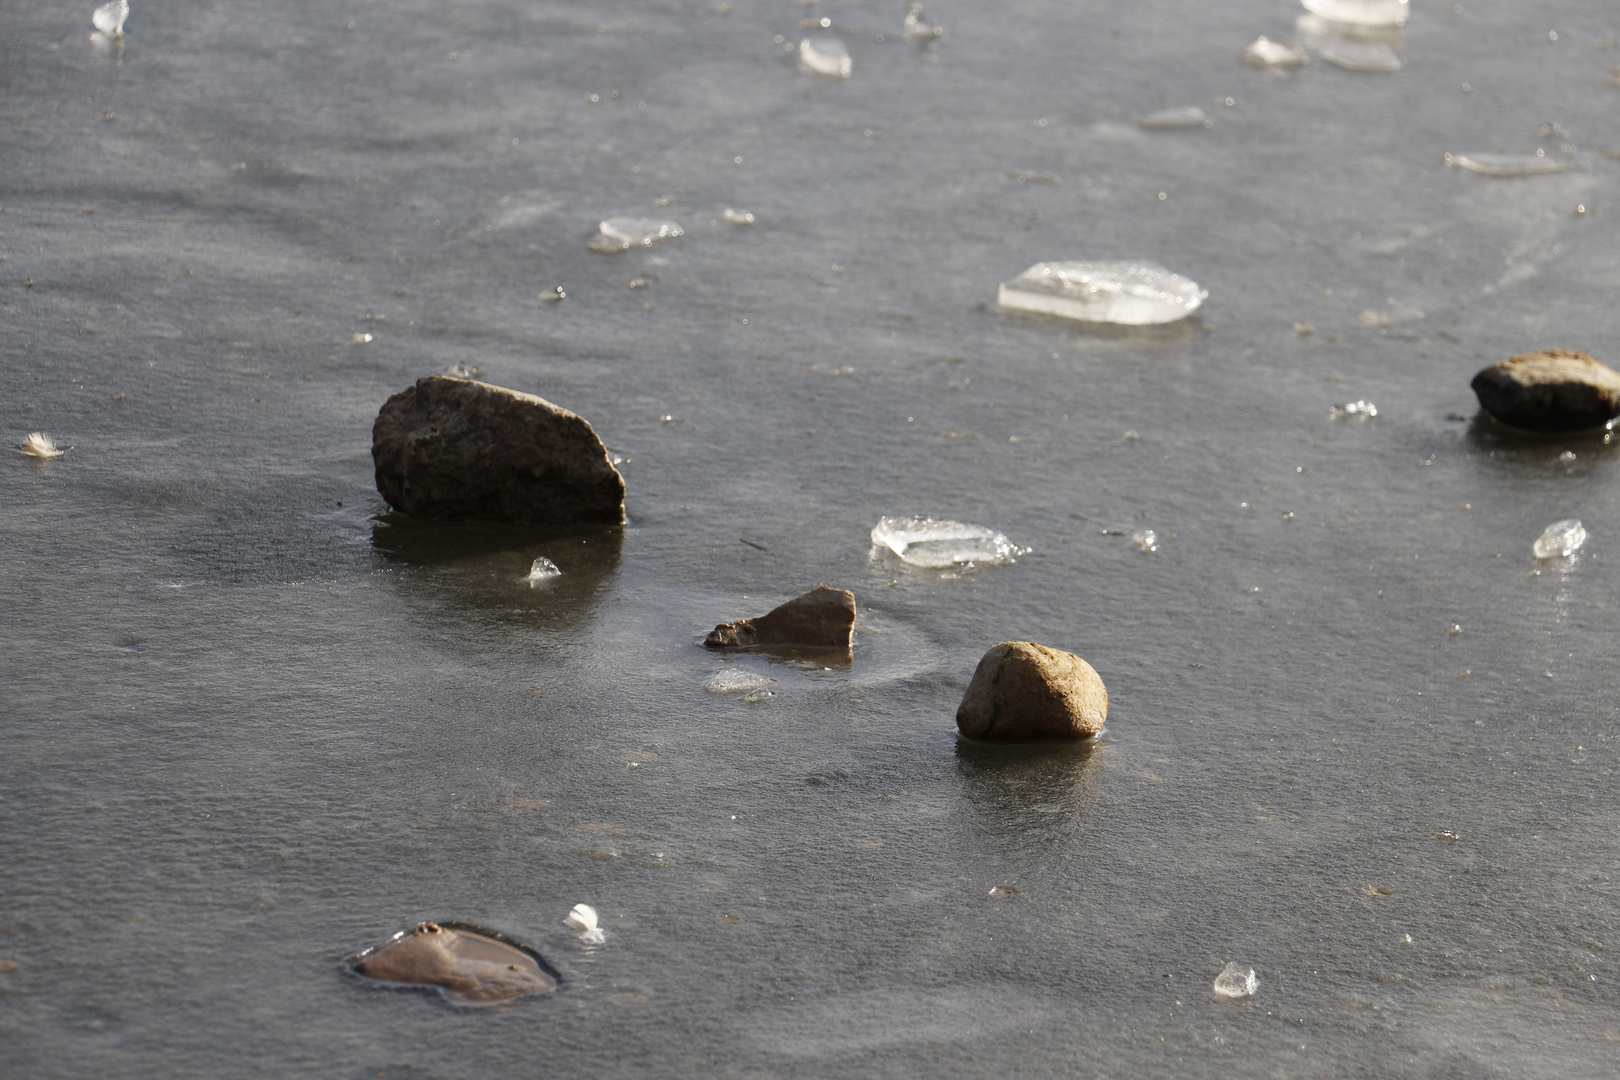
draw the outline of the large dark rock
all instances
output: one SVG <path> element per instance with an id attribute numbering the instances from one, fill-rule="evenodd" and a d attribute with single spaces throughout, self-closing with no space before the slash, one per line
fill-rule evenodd
<path id="1" fill-rule="evenodd" d="M 1485 411 L 1501 423 L 1529 431 L 1547 433 L 1575 432 L 1599 427 L 1620 414 L 1620 374 L 1584 353 L 1560 349 L 1517 355 L 1483 369 L 1474 378 L 1471 385 Z"/>
<path id="2" fill-rule="evenodd" d="M 477 518 L 531 526 L 617 525 L 624 523 L 624 483 L 591 426 L 583 418 L 534 395 L 447 376 L 429 376 L 390 398 L 383 406 L 373 427 L 373 451 L 378 489 L 392 507 L 412 516 L 439 520 Z"/>
<path id="3" fill-rule="evenodd" d="M 793 646 L 829 649 L 849 649 L 856 610 L 854 594 L 823 584 L 759 617 L 720 624 L 705 638 L 704 645 L 710 649 L 757 646 Z"/>
<path id="4" fill-rule="evenodd" d="M 1020 742 L 1085 739 L 1098 734 L 1105 722 L 1109 703 L 1106 689 L 1098 673 L 1079 656 L 1030 642 L 1016 641 L 994 645 L 981 659 L 957 712 L 959 731 L 969 739 L 996 742 Z"/>
<path id="5" fill-rule="evenodd" d="M 361 975 L 380 981 L 410 985 L 437 986 L 453 999 L 471 1004 L 487 1004 L 526 994 L 554 991 L 558 983 L 533 952 L 467 927 L 422 923 L 381 947 L 364 954 L 354 966 Z"/>

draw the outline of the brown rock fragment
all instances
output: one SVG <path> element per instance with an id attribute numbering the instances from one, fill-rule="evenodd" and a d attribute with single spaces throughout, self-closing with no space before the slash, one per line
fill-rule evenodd
<path id="1" fill-rule="evenodd" d="M 537 957 L 523 949 L 465 928 L 453 928 L 435 923 L 422 923 L 380 948 L 366 954 L 355 964 L 357 971 L 368 978 L 394 983 L 439 986 L 451 998 L 464 1003 L 487 1004 L 526 994 L 554 991 L 557 979 L 543 969 Z"/>
<path id="2" fill-rule="evenodd" d="M 1013 742 L 1084 739 L 1096 735 L 1102 728 L 1108 712 L 1108 693 L 1098 673 L 1077 655 L 1022 640 L 995 644 L 980 661 L 956 715 L 959 729 L 965 737 L 980 741 Z"/>
<path id="3" fill-rule="evenodd" d="M 1585 353 L 1561 349 L 1516 355 L 1481 370 L 1470 383 L 1485 411 L 1503 424 L 1529 431 L 1545 433 L 1573 432 L 1599 427 L 1620 414 L 1620 374 Z"/>
<path id="4" fill-rule="evenodd" d="M 765 615 L 718 625 L 704 641 L 705 647 L 716 649 L 755 646 L 795 646 L 830 649 L 849 649 L 856 610 L 854 594 L 822 584 L 814 589 L 776 608 Z"/>
<path id="5" fill-rule="evenodd" d="M 373 428 L 373 451 L 378 489 L 392 507 L 412 516 L 440 520 L 476 518 L 529 526 L 564 527 L 623 524 L 624 483 L 590 424 L 579 416 L 534 395 L 447 376 L 429 376 L 390 398 L 382 407 Z"/>

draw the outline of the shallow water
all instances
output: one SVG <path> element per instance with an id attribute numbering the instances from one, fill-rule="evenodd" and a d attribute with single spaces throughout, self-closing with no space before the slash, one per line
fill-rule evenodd
<path id="1" fill-rule="evenodd" d="M 0 460 L 6 542 L 0 579 L 0 1058 L 14 1076 L 774 1076 L 1583 1076 L 1609 1073 L 1620 1037 L 1613 540 L 1620 532 L 1614 449 L 1592 439 L 1517 440 L 1473 419 L 1472 373 L 1512 353 L 1566 346 L 1619 362 L 1616 163 L 1551 176 L 1498 180 L 1444 167 L 1447 148 L 1554 149 L 1539 125 L 1555 120 L 1579 147 L 1620 145 L 1612 69 L 1620 15 L 1587 3 L 1418 5 L 1393 76 L 1314 64 L 1283 79 L 1238 59 L 1258 34 L 1291 40 L 1293 4 L 928 4 L 947 35 L 923 49 L 902 39 L 903 4 L 822 4 L 855 59 L 847 82 L 798 69 L 801 3 L 384 4 L 143 2 L 121 45 L 91 40 L 90 5 L 12 5 L 0 12 L 0 415 L 12 444 L 38 429 L 75 448 L 56 461 Z M 562 537 L 388 515 L 371 480 L 369 425 L 389 393 L 457 363 L 581 413 L 625 459 L 630 526 Z M 983 649 L 1011 637 L 1078 651 L 1104 676 L 1114 706 L 1099 745 L 1051 750 L 958 744 L 952 714 Z M 425 919 L 470 921 L 536 947 L 564 978 L 559 994 L 473 1013 L 349 977 L 343 958 Z M 1175 267 L 1211 292 L 1193 320 L 1148 330 L 1094 328 L 995 313 L 995 286 L 1037 260 L 1143 257 Z M 716 622 L 759 614 L 821 581 L 854 591 L 862 608 L 849 664 L 715 657 L 696 644 Z M 911 513 L 994 524 L 1034 553 L 957 579 L 868 555 L 872 522 Z M 687 235 L 650 250 L 600 255 L 584 243 L 612 215 L 678 219 Z M 1572 516 L 1591 532 L 1573 568 L 1537 567 L 1529 546 L 1547 523 Z M 1140 131 L 1137 116 L 1202 101 L 1217 126 L 1188 136 Z M 704 689 L 726 663 L 779 680 L 756 705 Z M 1217 1001 L 1211 983 L 1229 960 L 1259 972 L 1252 1000 Z M 607 942 L 585 947 L 561 921 L 577 901 L 599 910 Z M 1333 422 L 1331 404 L 1375 399 L 1375 420 Z M 542 555 L 564 574 L 539 590 L 525 576 Z M 757 225 L 731 228 L 724 207 L 749 206 Z"/>

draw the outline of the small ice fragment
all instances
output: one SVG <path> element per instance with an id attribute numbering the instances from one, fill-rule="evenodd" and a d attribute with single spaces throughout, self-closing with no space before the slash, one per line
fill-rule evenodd
<path id="1" fill-rule="evenodd" d="M 599 234 L 588 241 L 588 246 L 593 250 L 604 252 L 618 252 L 637 247 L 649 247 L 664 240 L 682 236 L 685 232 L 678 223 L 667 220 L 624 217 L 614 217 L 599 222 Z"/>
<path id="2" fill-rule="evenodd" d="M 726 207 L 722 213 L 722 218 L 729 223 L 739 225 L 753 225 L 756 220 L 755 216 L 752 212 Z"/>
<path id="3" fill-rule="evenodd" d="M 581 903 L 574 906 L 564 920 L 568 927 L 578 932 L 581 940 L 589 944 L 601 944 L 605 939 L 605 934 L 598 926 L 598 914 L 591 906 Z"/>
<path id="4" fill-rule="evenodd" d="M 1558 460 L 1565 463 L 1572 462 L 1578 458 L 1575 452 L 1566 450 L 1558 455 Z"/>
<path id="5" fill-rule="evenodd" d="M 1324 60 L 1348 70 L 1375 72 L 1392 72 L 1400 70 L 1402 66 L 1399 56 L 1389 44 L 1382 42 L 1364 42 L 1340 37 L 1335 39 L 1323 39 L 1318 46 L 1318 51 Z"/>
<path id="6" fill-rule="evenodd" d="M 774 696 L 774 691 L 764 687 L 760 687 L 744 695 L 741 700 L 748 704 L 756 704 L 766 700 Z"/>
<path id="7" fill-rule="evenodd" d="M 1153 529 L 1145 529 L 1133 533 L 1131 537 L 1132 544 L 1141 552 L 1150 553 L 1157 551 L 1159 544 L 1159 537 Z"/>
<path id="8" fill-rule="evenodd" d="M 1539 561 L 1570 556 L 1582 547 L 1589 536 L 1580 519 L 1564 519 L 1548 525 L 1542 535 L 1536 539 L 1533 545 L 1534 555 Z"/>
<path id="9" fill-rule="evenodd" d="M 52 438 L 43 433 L 35 432 L 29 434 L 18 449 L 24 455 L 40 459 L 53 459 L 61 456 L 72 447 L 58 447 Z"/>
<path id="10" fill-rule="evenodd" d="M 1208 294 L 1197 283 L 1150 262 L 1122 261 L 1039 263 L 998 288 L 998 303 L 1002 309 L 1054 315 L 1077 320 L 1132 325 L 1162 324 L 1184 318 L 1197 309 Z"/>
<path id="11" fill-rule="evenodd" d="M 465 379 L 472 379 L 481 374 L 483 369 L 474 366 L 470 367 L 464 363 L 458 362 L 446 368 L 446 374 L 455 377 Z"/>
<path id="12" fill-rule="evenodd" d="M 776 682 L 777 680 L 754 672 L 733 668 L 726 668 L 711 676 L 705 685 L 706 691 L 716 694 L 745 694 L 758 691 Z"/>
<path id="13" fill-rule="evenodd" d="M 840 39 L 828 37 L 801 39 L 799 50 L 801 64 L 806 69 L 819 74 L 848 79 L 852 70 L 852 60 L 847 49 Z"/>
<path id="14" fill-rule="evenodd" d="M 1580 162 L 1548 157 L 1539 149 L 1535 154 L 1465 153 L 1446 153 L 1445 163 L 1489 176 L 1520 176 L 1558 173 L 1584 167 Z"/>
<path id="15" fill-rule="evenodd" d="M 540 556 L 533 561 L 527 580 L 531 586 L 562 576 L 562 571 L 553 561 L 546 557 Z"/>
<path id="16" fill-rule="evenodd" d="M 1244 62 L 1255 66 L 1270 67 L 1299 67 L 1309 62 L 1305 50 L 1297 45 L 1274 41 L 1262 35 L 1244 51 L 1242 58 Z"/>
<path id="17" fill-rule="evenodd" d="M 368 332 L 356 332 L 352 334 L 351 340 L 353 344 L 360 345 L 371 343 L 374 339 L 372 334 Z"/>
<path id="18" fill-rule="evenodd" d="M 1308 11 L 1334 22 L 1365 27 L 1400 27 L 1405 25 L 1408 16 L 1409 0 L 1302 0 L 1302 4 Z"/>
<path id="19" fill-rule="evenodd" d="M 1254 969 L 1245 969 L 1234 963 L 1228 963 L 1214 981 L 1213 990 L 1217 996 L 1232 999 L 1244 999 L 1252 996 L 1257 990 L 1259 981 Z"/>
<path id="20" fill-rule="evenodd" d="M 1355 418 L 1360 419 L 1369 419 L 1378 415 L 1378 409 L 1373 403 L 1364 400 L 1357 401 L 1331 407 L 1331 417 L 1335 419 Z"/>
<path id="21" fill-rule="evenodd" d="M 982 526 L 922 516 L 903 518 L 884 516 L 870 532 L 873 546 L 888 549 L 910 564 L 930 568 L 945 568 L 963 564 L 1008 565 L 1032 549 L 1017 546 L 1004 534 Z"/>
<path id="22" fill-rule="evenodd" d="M 902 25 L 905 39 L 929 41 L 940 37 L 944 31 L 926 14 L 923 3 L 910 3 Z"/>
<path id="23" fill-rule="evenodd" d="M 121 38 L 123 34 L 123 27 L 129 13 L 128 0 L 113 0 L 94 9 L 92 21 L 95 28 L 110 38 Z"/>
<path id="24" fill-rule="evenodd" d="M 1302 336 L 1309 336 L 1314 333 L 1314 326 L 1307 322 L 1300 322 L 1296 321 L 1294 324 L 1294 330 L 1297 335 Z"/>
<path id="25" fill-rule="evenodd" d="M 559 302 L 565 299 L 567 295 L 562 285 L 558 285 L 551 290 L 539 294 L 538 298 L 541 302 L 554 303 Z"/>
<path id="26" fill-rule="evenodd" d="M 1213 126 L 1213 121 L 1202 108 L 1195 106 L 1163 109 L 1139 118 L 1139 123 L 1142 127 L 1155 130 L 1182 130 L 1208 128 Z"/>
<path id="27" fill-rule="evenodd" d="M 1452 623 L 1448 628 L 1448 635 L 1454 636 L 1459 635 L 1464 631 L 1459 623 Z"/>

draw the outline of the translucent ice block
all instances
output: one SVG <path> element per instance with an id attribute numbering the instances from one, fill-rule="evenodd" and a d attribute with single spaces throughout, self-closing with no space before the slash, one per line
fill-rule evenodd
<path id="1" fill-rule="evenodd" d="M 1580 163 L 1571 160 L 1548 157 L 1540 150 L 1533 154 L 1465 153 L 1447 153 L 1444 158 L 1447 164 L 1483 174 L 1495 176 L 1518 176 L 1557 173 L 1581 167 Z"/>
<path id="2" fill-rule="evenodd" d="M 1302 66 L 1308 62 L 1308 58 L 1304 50 L 1297 45 L 1274 41 L 1262 35 L 1244 51 L 1243 58 L 1245 62 L 1255 66 L 1292 67 Z"/>
<path id="3" fill-rule="evenodd" d="M 1159 538 L 1156 532 L 1150 528 L 1132 533 L 1131 541 L 1138 550 L 1148 554 L 1157 551 L 1159 546 Z"/>
<path id="4" fill-rule="evenodd" d="M 706 682 L 705 687 L 710 693 L 721 694 L 750 694 L 776 683 L 775 679 L 750 671 L 733 668 L 727 668 L 716 673 Z"/>
<path id="5" fill-rule="evenodd" d="M 1349 70 L 1379 72 L 1391 72 L 1400 70 L 1402 66 L 1399 56 L 1389 44 L 1382 42 L 1335 38 L 1321 41 L 1318 46 L 1319 53 L 1324 60 Z"/>
<path id="6" fill-rule="evenodd" d="M 903 24 L 904 36 L 909 40 L 932 40 L 941 36 L 943 31 L 926 13 L 922 3 L 910 3 Z"/>
<path id="7" fill-rule="evenodd" d="M 1409 0 L 1302 0 L 1303 6 L 1309 11 L 1325 19 L 1340 23 L 1368 27 L 1399 27 L 1405 25 L 1408 16 Z"/>
<path id="8" fill-rule="evenodd" d="M 932 568 L 943 568 L 961 564 L 1000 565 L 1010 564 L 1031 550 L 1015 544 L 1004 534 L 982 526 L 920 516 L 907 518 L 883 517 L 871 531 L 871 541 L 874 546 L 891 550 L 903 560 L 914 565 Z"/>
<path id="9" fill-rule="evenodd" d="M 1228 963 L 1214 981 L 1213 990 L 1217 996 L 1232 999 L 1243 999 L 1252 996 L 1257 990 L 1259 981 L 1254 970 L 1242 968 L 1237 963 Z"/>
<path id="10" fill-rule="evenodd" d="M 841 78 L 848 78 L 852 70 L 852 58 L 842 41 L 836 38 L 823 37 L 801 39 L 799 50 L 801 63 L 805 68 L 816 73 Z"/>
<path id="11" fill-rule="evenodd" d="M 1336 419 L 1354 418 L 1359 419 L 1369 419 L 1378 415 L 1378 409 L 1373 403 L 1364 400 L 1357 401 L 1331 407 L 1331 416 Z"/>
<path id="12" fill-rule="evenodd" d="M 1139 118 L 1140 125 L 1146 128 L 1157 130 L 1185 130 L 1213 127 L 1213 121 L 1202 108 L 1194 106 L 1163 109 Z"/>
<path id="13" fill-rule="evenodd" d="M 599 223 L 599 235 L 591 238 L 587 245 L 593 250 L 607 252 L 616 252 L 638 247 L 649 247 L 664 240 L 682 236 L 685 232 L 678 223 L 668 220 L 622 217 L 612 217 Z"/>
<path id="14" fill-rule="evenodd" d="M 752 212 L 726 207 L 722 213 L 722 218 L 729 223 L 740 225 L 754 225 L 756 218 Z"/>
<path id="15" fill-rule="evenodd" d="M 1196 283 L 1151 262 L 1121 261 L 1039 263 L 999 287 L 998 302 L 1002 309 L 1040 313 L 1085 321 L 1133 325 L 1168 323 L 1191 315 L 1208 295 Z"/>
<path id="16" fill-rule="evenodd" d="M 531 586 L 557 578 L 562 576 L 562 572 L 552 560 L 544 556 L 534 559 L 527 580 Z"/>
<path id="17" fill-rule="evenodd" d="M 129 14 L 128 0 L 113 0 L 96 8 L 92 16 L 92 22 L 96 29 L 110 38 L 119 38 L 123 36 L 123 26 Z"/>
<path id="18" fill-rule="evenodd" d="M 1543 560 L 1571 556 L 1582 547 L 1588 538 L 1588 533 L 1579 519 L 1565 519 L 1550 524 L 1534 542 L 1533 551 L 1536 558 Z"/>

